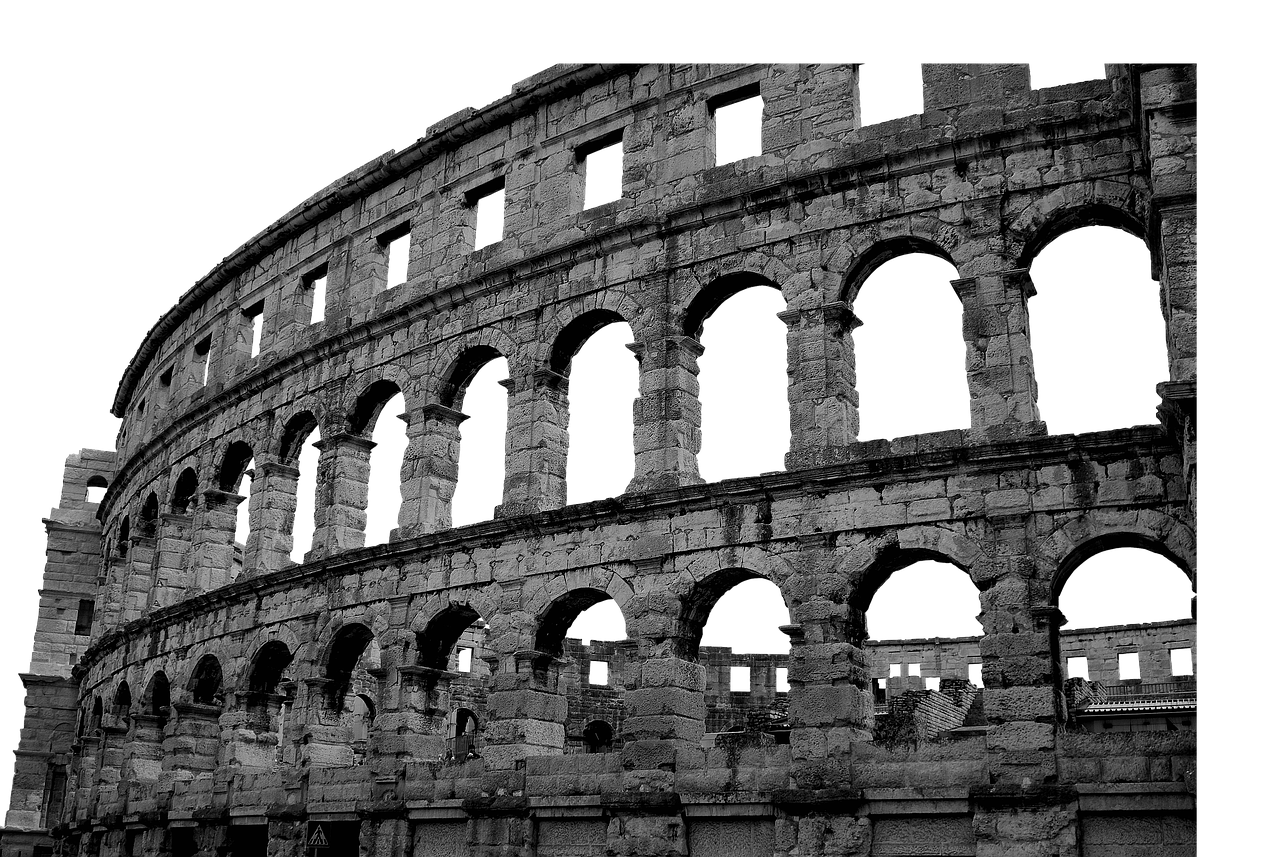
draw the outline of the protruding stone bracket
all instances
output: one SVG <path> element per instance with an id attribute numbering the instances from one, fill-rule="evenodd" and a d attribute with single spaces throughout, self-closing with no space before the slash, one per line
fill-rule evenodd
<path id="1" fill-rule="evenodd" d="M 1031 607 L 1029 611 L 1032 618 L 1034 630 L 1038 632 L 1049 632 L 1062 627 L 1067 620 L 1058 607 L 1051 606 Z"/>

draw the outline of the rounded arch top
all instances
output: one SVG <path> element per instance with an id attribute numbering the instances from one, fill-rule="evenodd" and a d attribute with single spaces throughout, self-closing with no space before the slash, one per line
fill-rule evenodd
<path id="1" fill-rule="evenodd" d="M 562 654 L 567 631 L 580 614 L 587 609 L 610 599 L 609 593 L 595 588 L 584 587 L 571 590 L 552 601 L 542 613 L 538 620 L 534 647 L 539 651 L 558 656 Z"/>
<path id="2" fill-rule="evenodd" d="M 1136 532 L 1111 532 L 1098 535 L 1080 544 L 1060 561 L 1054 572 L 1051 587 L 1051 605 L 1058 606 L 1063 590 L 1074 572 L 1088 560 L 1104 552 L 1118 548 L 1137 548 L 1151 552 L 1169 561 L 1189 579 L 1194 593 L 1195 587 L 1194 563 L 1172 548 L 1168 542 L 1148 534 Z"/>
<path id="3" fill-rule="evenodd" d="M 841 287 L 838 300 L 853 303 L 864 284 L 876 270 L 893 259 L 912 254 L 924 254 L 938 258 L 956 267 L 954 259 L 945 248 L 931 239 L 914 235 L 904 235 L 877 241 L 855 257 Z"/>
<path id="4" fill-rule="evenodd" d="M 286 424 L 281 436 L 278 454 L 279 462 L 291 466 L 296 466 L 302 453 L 302 448 L 305 441 L 319 426 L 319 421 L 311 410 L 304 410 L 292 416 Z"/>
<path id="5" fill-rule="evenodd" d="M 568 375 L 572 360 L 583 346 L 596 332 L 609 325 L 620 322 L 627 323 L 626 319 L 616 310 L 601 308 L 590 310 L 577 316 L 563 326 L 553 342 L 548 360 L 548 368 L 561 375 Z"/>
<path id="6" fill-rule="evenodd" d="M 764 286 L 781 291 L 781 285 L 762 274 L 749 271 L 739 271 L 718 276 L 696 291 L 682 315 L 680 325 L 681 333 L 695 339 L 700 338 L 704 324 L 721 305 L 740 292 L 756 286 Z"/>
<path id="7" fill-rule="evenodd" d="M 218 487 L 224 492 L 235 492 L 238 488 L 242 478 L 254 458 L 253 449 L 244 440 L 237 440 L 228 445 L 222 459 L 219 471 Z"/>
<path id="8" fill-rule="evenodd" d="M 371 383 L 361 391 L 347 412 L 347 429 L 353 434 L 367 438 L 372 432 L 373 428 L 386 404 L 396 396 L 404 393 L 402 386 L 393 380 L 382 378 Z"/>
<path id="9" fill-rule="evenodd" d="M 1148 244 L 1146 227 L 1138 213 L 1122 205 L 1110 202 L 1088 201 L 1045 210 L 1038 206 L 1031 207 L 1023 218 L 1010 229 L 1010 251 L 1016 254 L 1017 268 L 1030 268 L 1037 255 L 1054 240 L 1071 231 L 1090 226 L 1105 226 L 1119 229 L 1134 236 Z"/>
<path id="10" fill-rule="evenodd" d="M 443 374 L 438 395 L 439 401 L 443 406 L 456 410 L 461 409 L 467 387 L 484 366 L 496 359 L 505 358 L 505 354 L 492 344 L 486 343 L 478 343 L 465 348 L 451 363 Z"/>

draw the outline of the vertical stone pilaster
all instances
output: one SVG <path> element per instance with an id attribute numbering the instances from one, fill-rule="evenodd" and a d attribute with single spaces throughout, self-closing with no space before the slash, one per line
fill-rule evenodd
<path id="1" fill-rule="evenodd" d="M 563 753 L 565 744 L 564 723 L 568 715 L 568 703 L 561 686 L 563 660 L 545 652 L 533 650 L 522 650 L 507 654 L 496 654 L 491 659 L 492 684 L 487 699 L 488 720 L 484 728 L 486 768 L 490 770 L 513 770 L 519 760 L 535 755 L 554 755 Z"/>
<path id="2" fill-rule="evenodd" d="M 269 769 L 280 759 L 278 718 L 284 698 L 282 694 L 253 691 L 235 693 L 236 704 L 233 710 L 222 715 L 219 719 L 225 753 L 225 763 L 230 766 Z"/>
<path id="3" fill-rule="evenodd" d="M 1196 293 L 1197 271 L 1196 253 L 1197 237 L 1197 215 L 1195 203 L 1167 204 L 1158 208 L 1159 238 L 1161 251 L 1160 290 L 1171 382 L 1195 381 L 1197 377 L 1197 351 L 1196 332 L 1197 314 Z"/>
<path id="4" fill-rule="evenodd" d="M 424 666 L 406 664 L 392 670 L 383 695 L 382 706 L 375 718 L 370 737 L 371 755 L 381 760 L 437 760 L 446 750 L 446 724 L 449 711 L 449 696 L 452 681 L 457 677 L 456 673 Z"/>
<path id="5" fill-rule="evenodd" d="M 397 528 L 392 535 L 393 540 L 449 529 L 451 525 L 451 503 L 458 479 L 458 469 L 461 441 L 460 426 L 468 415 L 437 403 L 428 405 L 420 411 L 401 415 L 408 425 L 408 443 L 401 471 L 401 502 Z"/>
<path id="6" fill-rule="evenodd" d="M 298 468 L 275 462 L 268 462 L 257 466 L 251 495 L 250 530 L 245 550 L 244 573 L 253 575 L 269 573 L 283 568 L 291 562 L 290 557 L 293 547 L 293 532 L 297 501 L 297 493 L 300 474 Z"/>
<path id="7" fill-rule="evenodd" d="M 568 378 L 548 369 L 540 369 L 523 378 L 514 377 L 502 383 L 509 391 L 503 501 L 497 514 L 503 518 L 562 508 L 565 504 L 568 433 Z"/>
<path id="8" fill-rule="evenodd" d="M 105 573 L 98 596 L 97 614 L 100 620 L 102 629 L 111 629 L 117 627 L 122 621 L 124 602 L 125 581 L 128 574 L 130 563 L 127 557 L 107 556 L 105 563 Z"/>
<path id="9" fill-rule="evenodd" d="M 1040 419 L 1037 404 L 1037 391 L 1031 352 L 1027 300 L 1036 293 L 1026 269 L 1015 269 L 953 280 L 952 284 L 963 305 L 962 327 L 966 345 L 966 367 L 970 399 L 971 424 L 970 433 L 978 442 L 1042 435 L 1046 433 L 1046 426 Z"/>
<path id="10" fill-rule="evenodd" d="M 192 553 L 193 515 L 178 513 L 161 513 L 159 521 L 154 583 L 150 598 L 150 605 L 157 607 L 168 606 L 182 599 L 191 586 L 192 566 Z"/>
<path id="11" fill-rule="evenodd" d="M 849 333 L 861 324 L 847 304 L 841 301 L 806 310 L 787 310 L 777 315 L 787 326 L 788 395 L 791 442 L 786 458 L 788 468 L 799 468 L 819 464 L 826 449 L 849 445 L 856 440 L 859 425 L 858 418 L 854 350 Z"/>
<path id="12" fill-rule="evenodd" d="M 370 455 L 376 444 L 371 440 L 342 432 L 315 443 L 320 452 L 317 473 L 317 499 L 315 511 L 315 526 L 312 549 L 305 554 L 308 562 L 347 550 L 364 547 L 370 464 Z"/>
<path id="13" fill-rule="evenodd" d="M 332 679 L 321 677 L 311 677 L 303 680 L 306 690 L 305 702 L 306 719 L 303 731 L 301 765 L 309 767 L 351 767 L 356 763 L 350 728 L 341 720 L 340 701 L 337 709 L 330 703 L 335 684 Z"/>
<path id="14" fill-rule="evenodd" d="M 166 720 L 160 716 L 148 714 L 135 714 L 132 719 L 133 728 L 124 749 L 124 780 L 150 783 L 158 781 L 162 767 L 163 751 L 162 745 Z"/>
<path id="15" fill-rule="evenodd" d="M 233 572 L 234 540 L 236 525 L 236 508 L 245 498 L 239 495 L 217 489 L 209 489 L 203 493 L 193 536 L 193 572 L 187 595 L 216 589 L 231 582 Z"/>
<path id="16" fill-rule="evenodd" d="M 635 473 L 628 487 L 629 493 L 704 483 L 699 475 L 697 458 L 701 445 L 701 406 L 699 401 L 698 360 L 704 349 L 693 337 L 680 335 L 662 337 L 628 346 L 640 359 L 639 394 L 633 409 L 635 464 Z"/>
<path id="17" fill-rule="evenodd" d="M 197 775 L 214 771 L 219 761 L 221 738 L 219 723 L 220 710 L 219 706 L 194 703 L 175 702 L 171 707 L 174 722 L 167 728 L 163 744 L 163 756 L 160 780 L 169 782 L 191 780 Z"/>
<path id="18" fill-rule="evenodd" d="M 140 618 L 148 612 L 154 575 L 153 566 L 156 556 L 156 539 L 148 537 L 138 536 L 131 539 L 132 544 L 129 552 L 127 572 L 124 580 L 121 624 L 127 623 Z"/>

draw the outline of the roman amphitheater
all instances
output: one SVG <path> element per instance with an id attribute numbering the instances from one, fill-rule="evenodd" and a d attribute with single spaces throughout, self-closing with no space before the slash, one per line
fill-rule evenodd
<path id="1" fill-rule="evenodd" d="M 1146 548 L 1196 578 L 1196 97 L 1193 65 L 1107 65 L 1105 78 L 1033 90 L 1026 65 L 924 65 L 922 114 L 863 127 L 857 65 L 560 65 L 514 85 L 507 98 L 438 121 L 414 145 L 362 165 L 285 214 L 190 287 L 141 341 L 114 394 L 118 448 L 69 456 L 58 507 L 47 517 L 48 549 L 11 802 L 1 840 L 4 857 L 570 855 L 813 857 L 820 855 L 1188 855 L 1195 847 L 1195 685 L 1169 654 L 1195 648 L 1195 620 L 1066 631 L 1058 599 L 1073 570 L 1106 549 Z M 1090 224 L 1121 228 L 1147 244 L 1164 320 L 1168 371 L 1151 425 L 1051 435 L 1039 415 L 1028 308 L 1031 261 L 1059 235 Z M 935 255 L 956 266 L 971 420 L 951 431 L 861 442 L 853 338 L 860 287 L 879 266 L 907 252 Z M 700 477 L 702 324 L 732 295 L 763 284 L 785 298 L 790 443 L 785 470 L 709 484 Z M 568 393 L 575 355 L 593 333 L 619 320 L 630 327 L 641 386 L 634 407 L 634 478 L 618 498 L 566 504 Z M 982 636 L 959 639 L 868 640 L 870 598 L 895 572 L 926 558 L 959 566 L 980 592 Z M 451 526 L 466 391 L 477 371 L 501 356 L 510 368 L 502 502 L 489 522 Z M 701 644 L 703 626 L 720 596 L 752 577 L 777 584 L 789 612 L 789 655 L 745 655 Z M 365 546 L 372 429 L 382 415 L 407 424 L 398 524 L 386 545 Z M 759 155 L 716 164 L 716 115 L 750 98 L 762 103 Z M 315 431 L 319 453 L 314 533 L 303 563 L 291 561 L 301 449 Z M 620 145 L 623 183 L 617 200 L 584 209 L 585 158 Z M 627 640 L 585 644 L 566 635 L 581 611 L 612 598 L 625 618 Z M 500 189 L 506 201 L 501 240 L 475 250 L 478 205 Z M 408 279 L 389 283 L 391 246 L 408 240 Z M 1116 656 L 1142 664 L 1141 681 L 1116 673 Z M 238 504 L 248 507 L 248 538 L 234 539 Z M 1068 659 L 1086 659 L 1092 680 L 1068 676 Z M 406 413 L 381 412 L 398 395 Z"/>

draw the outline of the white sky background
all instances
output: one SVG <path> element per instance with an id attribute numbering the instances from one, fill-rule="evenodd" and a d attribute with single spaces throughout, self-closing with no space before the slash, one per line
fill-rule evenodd
<path id="1" fill-rule="evenodd" d="M 167 5 L 9 5 L 0 20 L 1 153 L 7 173 L 3 226 L 9 335 L 1 339 L 10 459 L 2 499 L 8 561 L 0 612 L 8 632 L 0 659 L 0 750 L 16 746 L 24 694 L 15 674 L 27 670 L 46 540 L 39 520 L 57 501 L 63 458 L 82 447 L 112 448 L 119 423 L 107 411 L 120 374 L 148 329 L 190 285 L 250 237 L 330 181 L 389 149 L 407 147 L 429 125 L 466 106 L 480 107 L 507 93 L 511 84 L 557 61 L 714 59 L 857 60 L 849 8 L 814 6 L 813 17 L 832 16 L 829 28 L 799 18 L 731 38 L 715 13 L 651 4 L 624 28 L 636 44 L 622 45 L 567 28 L 568 9 L 554 21 L 486 32 L 482 39 L 445 38 L 477 29 L 474 10 L 306 5 L 226 3 L 213 14 Z M 636 366 L 612 327 L 572 367 L 570 501 L 615 494 L 630 476 L 630 461 L 581 464 L 582 437 L 595 434 L 577 400 L 585 396 L 629 415 L 630 381 L 591 384 L 590 366 Z M 785 440 L 755 441 L 718 470 L 711 450 L 728 448 L 713 438 L 714 364 L 730 346 L 713 342 L 717 327 L 739 332 L 752 354 L 767 352 L 771 329 L 782 335 L 773 310 L 753 310 L 748 293 L 724 306 L 707 325 L 702 380 L 707 409 L 702 470 L 709 477 L 780 469 Z M 1240 360 L 1228 371 L 1220 356 L 1245 342 L 1268 343 L 1275 314 L 1260 307 L 1275 296 L 1255 272 L 1240 270 L 1202 290 L 1202 304 L 1248 289 L 1249 312 L 1233 313 L 1231 335 L 1214 339 L 1201 364 L 1223 369 L 1201 426 L 1223 425 L 1226 409 L 1268 406 L 1256 381 L 1230 400 L 1223 394 L 1236 365 L 1266 375 L 1275 360 Z M 1108 20 L 1088 41 L 1089 57 L 1150 59 L 1194 56 L 1211 27 L 1156 20 L 1115 6 L 1083 3 L 1073 7 L 1079 20 Z M 1230 532 L 1211 517 L 1231 455 L 1244 467 L 1269 463 L 1244 460 L 1249 444 L 1203 448 L 1201 550 L 1249 550 L 1239 533 L 1265 533 L 1268 526 L 1243 524 L 1264 507 L 1235 504 Z M 1038 313 L 1052 299 L 1050 274 L 1036 265 L 1032 323 L 1043 414 L 1053 432 L 1085 428 L 1093 408 L 1053 404 L 1053 371 L 1041 357 L 1055 321 Z M 1081 40 L 1044 40 L 1044 28 L 1064 26 L 1011 3 L 1003 21 L 1027 20 L 1021 44 L 996 29 L 981 36 L 1011 55 L 972 59 L 1009 60 L 1082 46 Z M 1226 76 L 1202 65 L 1200 110 L 1222 121 L 1202 123 L 1202 148 L 1208 152 L 1245 105 L 1228 99 Z M 468 484 L 483 484 L 483 457 L 466 449 L 454 521 L 487 519 L 496 501 L 494 491 L 467 499 Z M 1071 337 L 1073 361 L 1116 339 L 1094 333 L 1112 309 L 1070 296 L 1061 305 L 1084 313 Z M 1091 246 L 1065 254 L 1089 270 L 1066 277 L 1066 288 L 1106 287 L 1109 300 L 1126 293 L 1102 279 L 1121 264 Z M 954 59 L 960 32 L 919 30 L 910 37 L 914 58 Z M 918 110 L 918 76 L 904 91 L 917 105 L 896 112 L 876 106 L 874 53 L 864 71 L 864 121 L 869 123 Z M 1153 422 L 1155 380 L 1140 368 L 1142 395 L 1124 403 L 1135 411 L 1105 426 Z M 873 374 L 862 348 L 876 321 L 869 290 L 857 337 L 859 388 L 869 398 Z M 478 379 L 467 397 L 465 432 L 483 432 L 479 389 L 497 388 L 498 376 Z M 1263 571 L 1256 558 L 1242 551 L 1227 576 L 1207 576 L 1200 590 Z M 1228 264 L 1222 230 L 1201 239 L 1201 264 Z M 718 609 L 703 642 L 766 648 L 768 640 L 736 640 L 718 630 Z M 857 10 L 861 32 L 887 32 L 891 13 Z M 881 421 L 864 409 L 862 438 L 893 435 L 892 421 Z M 895 636 L 877 625 L 895 579 L 879 593 L 871 618 L 873 635 Z M 1138 567 L 1127 559 L 1104 575 L 1112 589 Z M 1233 54 L 1267 55 L 1244 49 L 1256 27 L 1232 34 Z M 0 794 L 7 795 L 13 757 L 0 753 Z M 1148 276 L 1122 278 L 1126 289 L 1155 291 Z M 1134 38 L 1162 36 L 1161 49 L 1132 49 Z M 1092 605 L 1072 606 L 1062 606 L 1074 626 Z M 1202 191 L 1203 210 L 1224 195 L 1212 185 Z M 1239 233 L 1262 221 L 1240 218 L 1231 241 L 1241 247 Z M 395 525 L 371 520 L 372 544 Z M 1274 117 L 1251 116 L 1259 139 Z M 1225 614 L 1203 603 L 1202 625 Z M 978 608 L 974 605 L 950 611 L 970 623 Z M 1102 390 L 1089 385 L 1085 397 L 1102 402 Z M 770 615 L 741 625 L 779 625 Z M 954 404 L 929 397 L 932 412 Z M 750 325 L 752 316 L 765 319 L 759 336 Z M 1032 85 L 1047 85 L 1037 63 Z M 956 339 L 919 335 L 920 344 Z M 590 43 L 596 56 L 574 54 Z M 767 378 L 751 387 L 767 393 Z M 733 321 L 739 304 L 748 318 Z"/>

